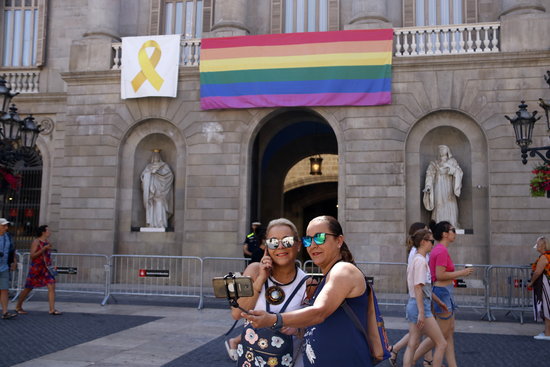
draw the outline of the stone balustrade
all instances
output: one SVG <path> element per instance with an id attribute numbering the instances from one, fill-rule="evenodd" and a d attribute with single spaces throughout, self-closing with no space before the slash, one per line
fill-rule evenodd
<path id="1" fill-rule="evenodd" d="M 199 60 L 201 39 L 186 39 L 182 38 L 181 43 L 180 66 L 184 67 L 193 66 L 199 66 Z M 113 61 L 112 70 L 121 70 L 122 50 L 122 42 L 112 43 L 113 53 Z"/>
<path id="2" fill-rule="evenodd" d="M 394 30 L 395 57 L 457 54 L 474 53 L 486 53 L 499 52 L 499 43 L 500 23 L 494 22 L 492 23 L 485 23 L 439 26 L 428 26 L 405 28 L 399 28 Z"/>
<path id="3" fill-rule="evenodd" d="M 5 70 L 0 72 L 0 77 L 6 80 L 7 86 L 11 88 L 13 92 L 26 93 L 39 93 L 40 70 L 35 69 L 29 70 L 21 69 L 23 70 Z"/>
<path id="4" fill-rule="evenodd" d="M 499 43 L 500 23 L 495 21 L 490 23 L 483 23 L 456 25 L 430 26 L 399 28 L 394 28 L 395 57 L 476 53 L 499 52 Z M 199 62 L 201 39 L 181 39 L 181 52 L 180 67 L 197 66 Z M 112 43 L 114 57 L 112 69 L 119 70 L 121 66 L 122 43 Z"/>

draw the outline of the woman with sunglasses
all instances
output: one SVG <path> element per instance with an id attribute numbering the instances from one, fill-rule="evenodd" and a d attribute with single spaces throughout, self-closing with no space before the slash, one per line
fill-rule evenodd
<path id="1" fill-rule="evenodd" d="M 447 342 L 445 357 L 449 367 L 457 367 L 454 345 L 454 337 L 455 321 L 454 312 L 457 308 L 453 298 L 453 280 L 467 276 L 473 273 L 474 268 L 468 268 L 461 270 L 456 270 L 447 248 L 456 240 L 456 230 L 454 226 L 447 221 L 442 221 L 436 224 L 432 220 L 430 227 L 437 244 L 430 253 L 429 265 L 433 284 L 433 294 L 437 296 L 441 301 L 445 303 L 447 310 L 434 303 L 434 311 L 437 321 L 444 336 Z M 415 353 L 415 361 L 423 355 L 435 345 L 431 339 L 425 339 Z"/>
<path id="2" fill-rule="evenodd" d="M 298 328 L 307 327 L 304 337 L 305 341 L 304 366 L 326 367 L 341 366 L 372 366 L 370 354 L 366 339 L 340 305 L 345 300 L 358 317 L 362 324 L 366 323 L 364 311 L 368 303 L 367 285 L 364 275 L 354 264 L 353 257 L 345 242 L 341 226 L 335 218 L 328 216 L 322 216 L 313 219 L 308 225 L 306 235 L 302 241 L 314 263 L 321 268 L 323 276 L 311 301 L 311 306 L 285 313 L 272 314 L 261 311 L 253 311 L 249 314 L 242 314 L 256 327 L 270 327 L 274 328 L 289 327 Z"/>
<path id="3" fill-rule="evenodd" d="M 406 351 L 404 357 L 404 367 L 409 367 L 413 366 L 413 359 L 415 351 L 419 345 L 421 333 L 427 335 L 435 344 L 435 348 L 432 361 L 434 367 L 441 367 L 446 345 L 445 339 L 439 327 L 432 314 L 431 309 L 432 298 L 431 279 L 428 278 L 429 267 L 426 258 L 427 254 L 432 250 L 434 244 L 434 240 L 431 232 L 426 229 L 422 229 L 415 232 L 411 237 L 411 241 L 414 247 L 417 251 L 413 258 L 409 263 L 407 267 L 407 283 L 410 297 L 406 309 L 406 317 L 409 322 L 409 337 Z M 445 304 L 434 295 L 434 299 L 439 306 L 445 308 Z"/>
<path id="4" fill-rule="evenodd" d="M 259 263 L 251 263 L 245 270 L 243 275 L 251 277 L 253 281 L 254 295 L 250 297 L 238 298 L 239 307 L 246 310 L 262 310 L 275 313 L 279 312 L 290 311 L 301 308 L 306 292 L 306 282 L 308 277 L 296 264 L 296 260 L 300 247 L 300 243 L 296 227 L 293 223 L 283 217 L 269 222 L 266 231 L 266 249 L 264 255 Z M 300 338 L 294 337 L 298 335 L 298 328 L 284 327 L 274 330 L 270 328 L 262 330 L 254 325 L 254 327 L 247 322 L 244 327 L 240 342 L 236 348 L 237 366 L 261 366 L 268 365 L 302 366 L 302 359 L 300 349 Z M 242 317 L 242 311 L 237 308 L 232 308 L 232 317 L 237 320 Z"/>

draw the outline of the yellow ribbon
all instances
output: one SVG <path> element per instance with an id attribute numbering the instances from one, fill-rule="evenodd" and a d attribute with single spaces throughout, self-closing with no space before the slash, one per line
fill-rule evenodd
<path id="1" fill-rule="evenodd" d="M 138 53 L 138 60 L 141 70 L 134 78 L 131 83 L 135 93 L 147 79 L 150 83 L 158 92 L 160 89 L 164 81 L 155 69 L 161 57 L 161 49 L 158 43 L 152 39 L 143 44 Z M 149 47 L 155 47 L 151 58 L 148 57 L 146 50 Z"/>

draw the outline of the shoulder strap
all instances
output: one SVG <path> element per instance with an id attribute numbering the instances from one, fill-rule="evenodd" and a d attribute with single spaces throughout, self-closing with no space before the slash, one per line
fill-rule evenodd
<path id="1" fill-rule="evenodd" d="M 304 282 L 310 277 L 309 275 L 305 275 L 296 286 L 291 294 L 279 312 L 280 313 L 284 312 L 289 304 L 290 302 L 301 287 Z M 270 310 L 270 306 L 269 302 L 266 302 L 266 310 L 267 312 L 271 312 Z M 265 284 L 264 282 L 264 287 L 267 293 L 268 285 L 268 280 L 266 280 Z"/>
<path id="2" fill-rule="evenodd" d="M 309 275 L 305 275 L 300 281 L 294 289 L 293 291 L 281 309 L 280 313 L 284 312 L 288 306 L 290 302 L 307 279 L 309 279 L 310 276 Z"/>
<path id="3" fill-rule="evenodd" d="M 363 325 L 353 310 L 349 305 L 345 299 L 341 305 L 341 306 L 346 313 L 348 315 L 359 331 L 361 331 L 367 341 L 368 341 L 368 338 L 367 333 Z M 367 283 L 367 287 L 366 291 L 368 296 L 372 295 L 372 290 L 371 286 Z"/>

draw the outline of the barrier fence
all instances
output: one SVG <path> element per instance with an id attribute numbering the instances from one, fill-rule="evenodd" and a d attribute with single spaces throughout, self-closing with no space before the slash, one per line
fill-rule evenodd
<path id="1" fill-rule="evenodd" d="M 56 279 L 56 292 L 95 294 L 103 296 L 101 304 L 105 305 L 109 299 L 117 295 L 188 297 L 198 299 L 198 308 L 202 309 L 205 297 L 214 297 L 212 287 L 212 278 L 225 275 L 230 272 L 243 272 L 250 259 L 226 257 L 158 256 L 146 255 L 115 255 L 52 253 L 52 260 L 59 273 Z M 530 277 L 530 266 L 473 265 L 475 272 L 468 277 L 455 282 L 454 295 L 456 303 L 462 308 L 469 308 L 484 314 L 482 318 L 492 321 L 496 320 L 494 311 L 503 311 L 524 322 L 523 312 L 531 312 L 532 302 L 532 293 L 527 290 L 526 285 Z M 409 298 L 406 283 L 406 263 L 356 261 L 357 265 L 373 284 L 381 306 L 405 306 Z M 18 265 L 11 278 L 10 290 L 15 292 L 14 301 L 25 286 L 25 280 L 29 267 L 29 253 L 17 253 Z M 296 264 L 307 273 L 319 275 L 322 271 L 309 259 L 302 264 L 298 260 Z M 457 270 L 464 268 L 464 264 L 455 264 Z"/>

